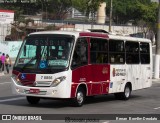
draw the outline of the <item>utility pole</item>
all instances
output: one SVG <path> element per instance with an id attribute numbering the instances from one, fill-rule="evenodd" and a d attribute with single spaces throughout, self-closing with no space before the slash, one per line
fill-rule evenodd
<path id="1" fill-rule="evenodd" d="M 112 0 L 110 0 L 110 11 L 109 24 L 109 32 L 113 31 L 111 30 L 112 22 Z"/>
<path id="2" fill-rule="evenodd" d="M 43 5 L 43 1 L 41 0 L 42 12 L 42 18 L 41 22 L 43 19 L 43 8 L 44 10 Z"/>
<path id="3" fill-rule="evenodd" d="M 157 79 L 159 78 L 159 74 L 160 64 L 160 0 L 159 0 L 158 13 L 158 17 L 157 30 L 157 35 L 156 48 L 155 61 L 154 67 L 154 71 L 155 73 L 154 74 L 154 78 Z"/>

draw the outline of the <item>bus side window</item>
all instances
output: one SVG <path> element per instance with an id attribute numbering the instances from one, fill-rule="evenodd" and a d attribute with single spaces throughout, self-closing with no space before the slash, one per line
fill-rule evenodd
<path id="1" fill-rule="evenodd" d="M 86 38 L 79 38 L 77 41 L 74 52 L 72 62 L 72 68 L 85 65 L 88 64 L 88 46 Z"/>
<path id="2" fill-rule="evenodd" d="M 111 39 L 110 41 L 109 39 L 109 60 L 111 61 L 109 61 L 112 65 L 112 63 L 115 64 L 124 64 L 125 62 L 125 54 L 124 45 L 124 41 L 122 40 L 115 40 Z"/>
<path id="3" fill-rule="evenodd" d="M 140 58 L 141 64 L 149 64 L 150 62 L 150 50 L 149 43 L 145 43 L 141 42 L 140 45 Z"/>
<path id="4" fill-rule="evenodd" d="M 131 56 L 127 56 L 126 61 L 128 63 L 132 63 L 132 57 Z"/>
<path id="5" fill-rule="evenodd" d="M 94 64 L 98 63 L 99 64 L 104 64 L 108 63 L 108 41 L 106 39 L 94 38 L 90 38 L 90 58 L 91 56 L 90 61 L 93 65 Z"/>
<path id="6" fill-rule="evenodd" d="M 139 60 L 140 62 L 139 57 L 139 42 L 126 41 L 125 45 L 126 49 L 126 63 L 129 64 L 139 64 Z"/>
<path id="7" fill-rule="evenodd" d="M 112 56 L 110 56 L 110 62 L 113 63 L 115 62 L 115 58 L 112 54 Z"/>
<path id="8" fill-rule="evenodd" d="M 77 66 L 81 63 L 79 63 L 80 61 L 80 57 L 75 49 L 73 56 L 72 62 L 72 66 Z"/>
<path id="9" fill-rule="evenodd" d="M 99 53 L 97 56 L 96 63 L 107 63 L 108 59 L 107 61 L 108 58 L 108 55 L 105 53 Z"/>

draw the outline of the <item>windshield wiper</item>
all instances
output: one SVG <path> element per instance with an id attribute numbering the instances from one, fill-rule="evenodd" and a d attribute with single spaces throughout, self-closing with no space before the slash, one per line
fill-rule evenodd
<path id="1" fill-rule="evenodd" d="M 34 60 L 38 58 L 34 57 L 29 60 L 31 61 L 29 61 L 22 67 L 22 71 Z"/>

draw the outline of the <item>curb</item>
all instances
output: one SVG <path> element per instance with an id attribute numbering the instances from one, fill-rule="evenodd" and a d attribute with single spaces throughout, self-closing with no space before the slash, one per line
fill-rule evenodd
<path id="1" fill-rule="evenodd" d="M 160 83 L 160 79 L 152 79 L 152 82 L 155 83 Z"/>

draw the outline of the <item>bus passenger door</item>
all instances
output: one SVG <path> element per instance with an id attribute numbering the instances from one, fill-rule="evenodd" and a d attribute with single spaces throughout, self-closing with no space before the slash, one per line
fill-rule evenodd
<path id="1" fill-rule="evenodd" d="M 92 78 L 92 88 L 91 93 L 92 95 L 103 94 L 108 94 L 109 84 L 109 76 L 110 66 L 108 65 L 93 65 L 89 66 L 91 67 L 91 77 L 89 78 Z"/>
<path id="2" fill-rule="evenodd" d="M 74 50 L 73 55 L 71 66 L 72 72 L 72 82 L 71 95 L 73 98 L 75 94 L 77 89 L 80 84 L 85 84 L 87 91 L 87 96 L 89 93 L 88 88 L 90 88 L 89 81 L 88 77 L 89 79 L 90 72 L 88 62 L 88 47 L 87 38 L 83 38 L 83 37 L 78 39 Z"/>
<path id="3" fill-rule="evenodd" d="M 102 94 L 106 94 L 108 93 L 109 81 L 109 72 L 110 68 L 108 64 L 108 41 L 107 39 L 95 38 L 90 38 L 90 69 L 91 73 L 90 78 L 90 82 L 92 83 L 91 94 L 94 95 Z"/>
<path id="4" fill-rule="evenodd" d="M 151 60 L 152 56 L 152 45 L 148 43 L 142 42 L 140 44 L 140 54 L 141 68 L 140 67 L 141 71 L 141 78 L 142 88 L 150 87 L 152 83 L 152 58 Z"/>

